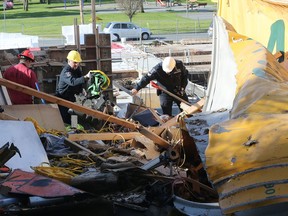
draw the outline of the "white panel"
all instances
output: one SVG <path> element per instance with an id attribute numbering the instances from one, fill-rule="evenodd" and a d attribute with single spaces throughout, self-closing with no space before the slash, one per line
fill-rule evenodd
<path id="1" fill-rule="evenodd" d="M 235 62 L 233 54 L 229 44 L 228 38 L 228 34 L 222 19 L 219 17 L 215 16 L 213 20 L 213 39 L 212 60 L 211 75 L 208 82 L 207 95 L 206 102 L 204 106 L 203 111 L 216 111 L 220 109 L 231 109 L 232 107 L 236 89 L 236 80 L 237 66 Z"/>
<path id="2" fill-rule="evenodd" d="M 21 158 L 17 152 L 5 165 L 13 169 L 19 169 L 30 172 L 33 171 L 29 166 L 40 166 L 44 162 L 49 163 L 48 157 L 44 148 L 32 122 L 20 121 L 8 121 L 0 120 L 0 145 L 1 147 L 8 142 L 11 144 L 12 143 L 19 149 L 22 157 Z"/>

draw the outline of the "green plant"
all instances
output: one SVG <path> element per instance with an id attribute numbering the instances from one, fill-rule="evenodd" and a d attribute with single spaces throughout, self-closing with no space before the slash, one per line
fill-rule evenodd
<path id="1" fill-rule="evenodd" d="M 0 21 L 0 32 L 16 33 L 16 32 L 29 35 L 36 35 L 42 37 L 57 37 L 62 36 L 62 26 L 73 25 L 76 18 L 79 25 L 80 23 L 80 15 L 78 7 L 78 1 L 64 4 L 64 3 L 41 4 L 38 0 L 33 0 L 29 1 L 29 11 L 23 11 L 22 1 L 18 0 L 14 0 L 14 9 L 10 10 L 2 11 L 2 18 Z M 208 31 L 207 30 L 212 20 L 192 20 L 186 17 L 185 16 L 185 12 L 177 12 L 172 10 L 168 10 L 164 12 L 137 13 L 133 19 L 133 22 L 143 27 L 148 27 L 155 34 L 177 33 L 198 32 Z M 96 7 L 96 15 L 103 20 L 96 22 L 103 27 L 110 21 L 128 21 L 127 16 L 123 13 L 105 13 L 97 14 L 97 4 Z M 83 10 L 84 24 L 91 23 L 91 10 Z M 85 5 L 89 5 L 91 2 L 85 2 Z M 102 2 L 108 3 L 108 1 L 101 0 Z"/>

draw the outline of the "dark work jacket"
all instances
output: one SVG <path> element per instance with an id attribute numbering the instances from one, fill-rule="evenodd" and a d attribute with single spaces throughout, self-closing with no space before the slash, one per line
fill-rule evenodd
<path id="1" fill-rule="evenodd" d="M 85 82 L 85 80 L 79 67 L 75 70 L 74 70 L 67 64 L 63 69 L 60 74 L 59 82 L 56 91 L 56 96 L 63 98 L 72 102 L 75 102 L 75 94 L 78 94 L 82 92 L 83 85 Z"/>
<path id="2" fill-rule="evenodd" d="M 171 92 L 172 93 L 177 94 L 179 95 L 182 89 L 185 89 L 188 83 L 188 72 L 184 65 L 183 65 L 182 61 L 176 60 L 176 65 L 172 72 L 171 72 L 167 74 L 162 68 L 162 62 L 159 63 L 155 66 L 152 69 L 149 73 L 142 77 L 142 78 L 136 85 L 135 89 L 138 91 L 143 88 L 153 80 L 157 80 L 157 84 L 163 88 Z"/>

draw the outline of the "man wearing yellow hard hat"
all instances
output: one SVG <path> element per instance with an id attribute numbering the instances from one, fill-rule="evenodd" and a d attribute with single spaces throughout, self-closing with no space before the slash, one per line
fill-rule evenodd
<path id="1" fill-rule="evenodd" d="M 82 62 L 81 56 L 79 52 L 75 50 L 73 50 L 68 53 L 67 58 L 67 65 L 61 70 L 59 81 L 56 90 L 56 96 L 72 102 L 76 102 L 75 94 L 78 94 L 82 92 L 83 88 L 83 84 L 89 79 L 91 73 L 87 73 L 84 77 L 82 74 L 81 68 L 79 67 L 81 62 Z M 71 117 L 69 113 L 68 112 L 69 108 L 62 106 L 59 105 L 59 109 L 64 123 L 71 124 Z"/>

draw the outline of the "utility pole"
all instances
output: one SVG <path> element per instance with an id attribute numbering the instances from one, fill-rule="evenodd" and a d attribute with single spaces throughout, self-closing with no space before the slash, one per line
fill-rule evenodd
<path id="1" fill-rule="evenodd" d="M 4 32 L 6 32 L 6 4 L 7 0 L 4 0 L 3 2 L 4 16 Z"/>
<path id="2" fill-rule="evenodd" d="M 83 0 L 79 0 L 80 15 L 81 23 L 82 24 L 84 24 L 83 8 L 83 4 L 84 4 Z"/>

